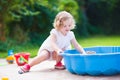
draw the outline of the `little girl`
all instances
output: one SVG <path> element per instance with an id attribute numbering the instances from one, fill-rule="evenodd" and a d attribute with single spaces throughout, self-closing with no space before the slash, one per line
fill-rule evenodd
<path id="1" fill-rule="evenodd" d="M 74 29 L 75 25 L 75 22 L 73 16 L 69 13 L 65 11 L 63 11 L 59 12 L 56 16 L 53 24 L 54 28 L 50 31 L 50 35 L 48 37 L 43 43 L 40 48 L 38 52 L 38 54 L 30 63 L 23 66 L 22 66 L 18 72 L 21 74 L 29 71 L 31 67 L 40 63 L 43 61 L 47 60 L 51 58 L 52 58 L 52 57 L 55 53 L 56 55 L 55 61 L 56 59 L 55 69 L 57 69 L 61 70 L 65 69 L 65 67 L 62 63 L 61 60 L 62 62 L 62 56 L 58 54 L 62 52 L 63 52 L 68 49 L 70 49 L 70 45 L 72 44 L 75 48 L 76 49 L 81 53 L 84 54 L 86 54 L 84 50 L 78 43 L 75 37 L 73 32 L 70 30 Z"/>

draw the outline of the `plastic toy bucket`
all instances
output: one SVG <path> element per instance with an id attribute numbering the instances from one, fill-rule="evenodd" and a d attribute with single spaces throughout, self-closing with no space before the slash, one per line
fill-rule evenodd
<path id="1" fill-rule="evenodd" d="M 30 54 L 28 53 L 22 53 L 24 52 L 20 53 L 14 54 L 15 59 L 18 66 L 22 66 L 26 64 L 27 63 L 28 63 L 29 58 Z"/>

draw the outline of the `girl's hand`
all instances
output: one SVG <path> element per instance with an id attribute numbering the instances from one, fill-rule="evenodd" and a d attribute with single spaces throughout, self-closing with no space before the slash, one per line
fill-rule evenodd
<path id="1" fill-rule="evenodd" d="M 82 55 L 83 54 L 87 54 L 83 49 Z"/>

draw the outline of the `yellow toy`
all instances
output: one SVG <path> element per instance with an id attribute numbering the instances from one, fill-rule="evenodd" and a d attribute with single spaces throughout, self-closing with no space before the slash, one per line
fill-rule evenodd
<path id="1" fill-rule="evenodd" d="M 10 55 L 12 56 L 8 56 L 6 59 L 6 60 L 8 63 L 9 64 L 13 64 L 14 62 L 14 56 Z"/>
<path id="2" fill-rule="evenodd" d="M 14 62 L 14 55 L 13 50 L 9 50 L 8 53 L 8 58 L 7 56 L 6 60 L 8 63 L 9 64 L 13 64 Z"/>
<path id="3" fill-rule="evenodd" d="M 0 80 L 9 80 L 8 77 L 2 77 L 2 79 Z"/>

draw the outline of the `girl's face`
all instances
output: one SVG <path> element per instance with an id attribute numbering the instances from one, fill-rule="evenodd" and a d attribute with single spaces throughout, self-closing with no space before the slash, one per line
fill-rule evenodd
<path id="1" fill-rule="evenodd" d="M 62 27 L 61 25 L 60 32 L 64 35 L 66 35 L 71 29 L 72 22 L 69 18 L 68 20 L 64 21 Z"/>

